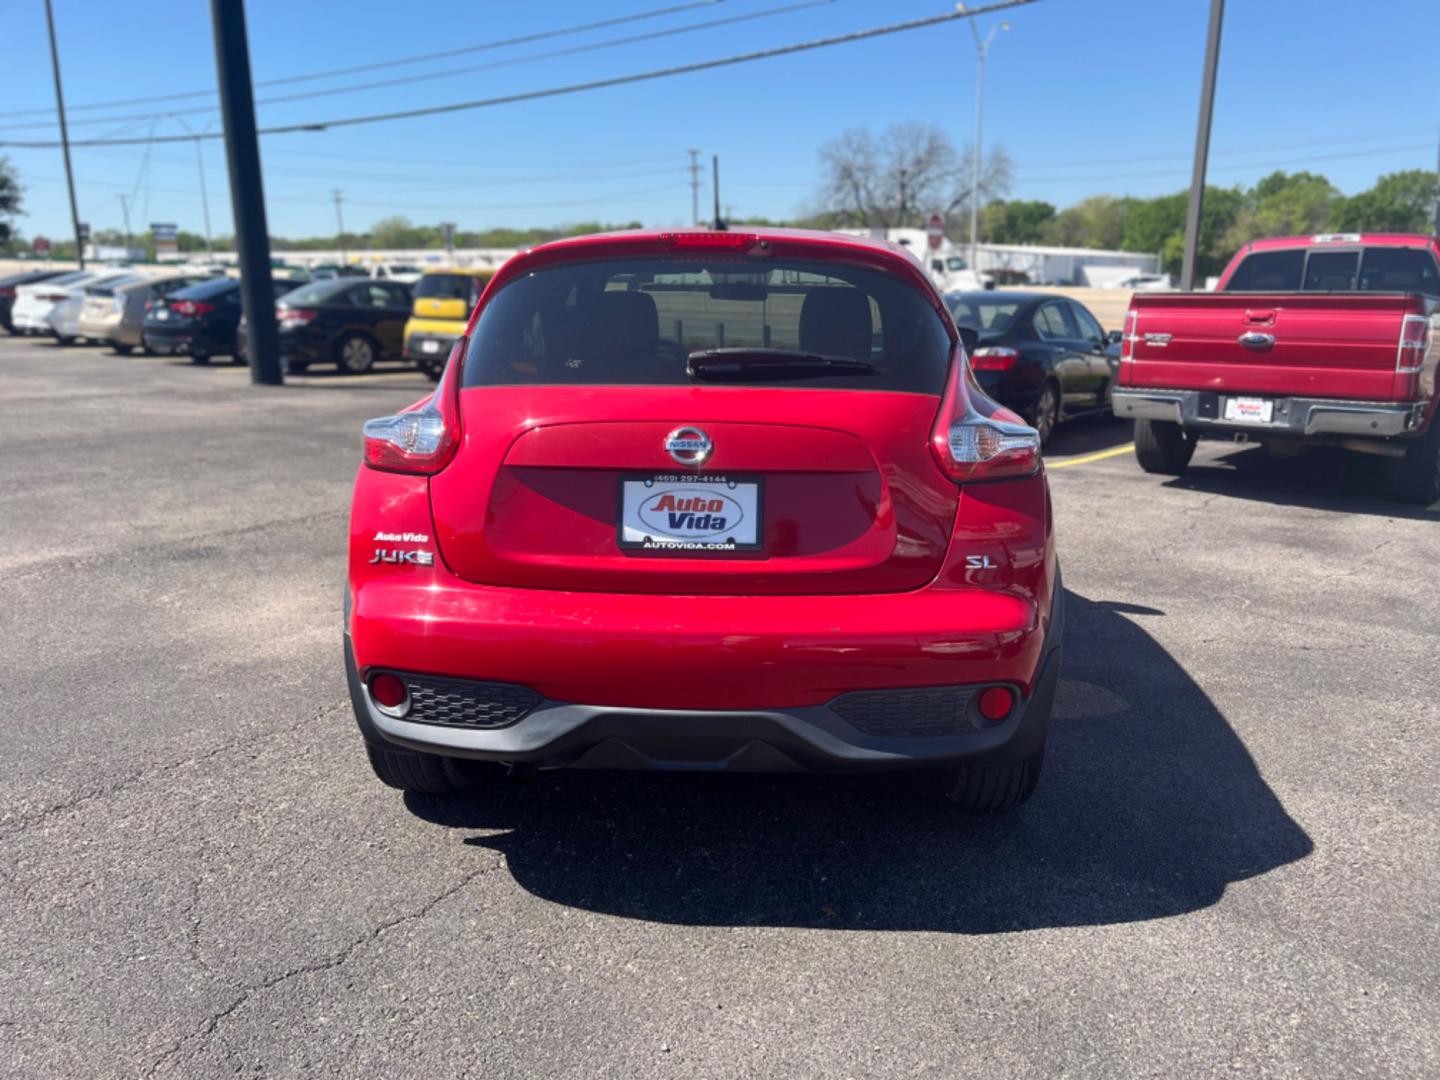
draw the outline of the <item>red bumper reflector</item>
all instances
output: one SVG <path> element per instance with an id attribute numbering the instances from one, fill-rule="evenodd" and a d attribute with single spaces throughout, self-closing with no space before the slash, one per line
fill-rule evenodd
<path id="1" fill-rule="evenodd" d="M 379 706 L 394 709 L 404 704 L 408 696 L 407 688 L 400 678 L 392 674 L 380 674 L 373 677 L 370 682 L 370 694 Z"/>
<path id="2" fill-rule="evenodd" d="M 1004 687 L 993 687 L 984 691 L 980 696 L 978 703 L 979 712 L 986 721 L 997 723 L 1007 718 L 1012 710 L 1016 699 L 1012 691 Z"/>

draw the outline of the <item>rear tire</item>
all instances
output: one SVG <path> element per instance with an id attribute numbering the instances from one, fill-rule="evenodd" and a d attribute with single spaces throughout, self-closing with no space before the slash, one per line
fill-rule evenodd
<path id="1" fill-rule="evenodd" d="M 112 349 L 115 354 L 122 356 L 129 356 L 133 351 L 133 346 L 126 344 L 112 343 Z"/>
<path id="2" fill-rule="evenodd" d="M 1390 460 L 1387 473 L 1387 486 L 1392 496 L 1408 502 L 1429 505 L 1440 499 L 1440 414 L 1432 418 L 1430 429 L 1425 436 L 1411 441 L 1403 458 Z"/>
<path id="3" fill-rule="evenodd" d="M 1140 419 L 1135 422 L 1134 432 L 1136 457 L 1142 469 L 1148 473 L 1173 476 L 1181 476 L 1192 458 L 1197 441 L 1196 437 L 1174 422 Z"/>
<path id="4" fill-rule="evenodd" d="M 378 745 L 367 741 L 365 745 L 368 758 L 375 775 L 386 785 L 400 790 L 422 794 L 441 795 L 454 794 L 465 790 L 473 785 L 474 777 L 467 774 L 466 763 L 437 755 Z"/>
<path id="5" fill-rule="evenodd" d="M 1032 410 L 1031 424 L 1039 434 L 1041 447 L 1048 443 L 1060 421 L 1060 394 L 1054 381 L 1046 381 Z"/>
<path id="6" fill-rule="evenodd" d="M 418 369 L 432 382 L 438 382 L 443 374 L 444 364 L 428 360 L 418 360 L 417 365 Z"/>
<path id="7" fill-rule="evenodd" d="M 198 365 L 209 365 L 211 357 L 207 354 L 191 354 L 189 358 L 192 363 Z"/>
<path id="8" fill-rule="evenodd" d="M 362 334 L 352 333 L 342 337 L 336 346 L 336 364 L 339 371 L 344 374 L 363 374 L 371 371 L 378 357 L 379 350 L 371 339 Z"/>
<path id="9" fill-rule="evenodd" d="M 74 345 L 76 341 L 75 336 L 69 335 L 57 335 L 54 342 L 59 346 L 66 347 Z"/>
<path id="10" fill-rule="evenodd" d="M 1043 762 L 1044 744 L 1023 761 L 1009 764 L 978 764 L 957 766 L 948 771 L 946 796 L 963 810 L 978 813 L 993 813 L 1014 809 L 1026 802 L 1036 790 Z"/>

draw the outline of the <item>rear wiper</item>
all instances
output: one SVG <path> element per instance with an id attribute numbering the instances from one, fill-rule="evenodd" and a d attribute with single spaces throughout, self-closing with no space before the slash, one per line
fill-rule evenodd
<path id="1" fill-rule="evenodd" d="M 750 379 L 761 380 L 779 380 L 836 374 L 872 374 L 879 371 L 879 367 L 870 361 L 841 356 L 833 356 L 800 350 L 773 348 L 733 347 L 697 351 L 689 354 L 686 371 L 689 378 L 700 380 Z"/>

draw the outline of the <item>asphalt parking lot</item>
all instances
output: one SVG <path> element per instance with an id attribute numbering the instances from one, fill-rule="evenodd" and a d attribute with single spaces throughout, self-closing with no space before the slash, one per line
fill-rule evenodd
<path id="1" fill-rule="evenodd" d="M 1044 777 L 1030 805 L 1001 819 L 960 820 L 912 780 L 563 774 L 449 804 L 399 796 L 370 776 L 349 712 L 339 654 L 346 509 L 361 421 L 419 397 L 429 384 L 411 372 L 349 380 L 317 373 L 280 390 L 251 388 L 246 371 L 0 338 L 0 672 L 0 1073 L 11 1076 L 385 1075 L 390 1076 L 1433 1076 L 1440 1072 L 1440 782 L 1436 562 L 1440 514 L 1378 499 L 1378 462 L 1337 456 L 1272 462 L 1257 449 L 1205 444 L 1186 479 L 1167 483 L 1137 470 L 1124 424 L 1098 420 L 1062 430 L 1049 457 L 1069 610 L 1066 664 Z"/>

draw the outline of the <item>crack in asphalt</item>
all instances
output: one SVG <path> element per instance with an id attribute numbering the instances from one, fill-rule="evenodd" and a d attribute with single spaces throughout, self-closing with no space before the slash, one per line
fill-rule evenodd
<path id="1" fill-rule="evenodd" d="M 267 729 L 242 738 L 230 741 L 207 751 L 151 768 L 142 769 L 101 788 L 83 792 L 35 811 L 0 819 L 0 835 L 10 835 L 24 830 L 57 814 L 106 798 L 188 766 L 202 763 L 258 742 L 275 739 L 277 733 Z M 312 725 L 342 710 L 348 703 L 337 703 L 318 708 L 307 722 Z"/>
<path id="2" fill-rule="evenodd" d="M 396 927 L 425 918 L 435 907 L 459 893 L 480 877 L 504 868 L 504 857 L 498 857 L 494 862 L 471 871 L 454 884 L 425 902 L 419 908 L 383 922 L 363 933 L 337 952 L 322 959 L 294 967 L 251 986 L 242 988 L 233 1001 L 207 1018 L 196 1031 L 181 1038 L 155 1058 L 144 1070 L 143 1075 L 152 1076 L 168 1061 L 180 1053 L 188 1042 L 195 1040 L 208 1040 L 226 1020 L 254 998 L 296 977 L 327 971 L 343 966 L 360 949 Z"/>

